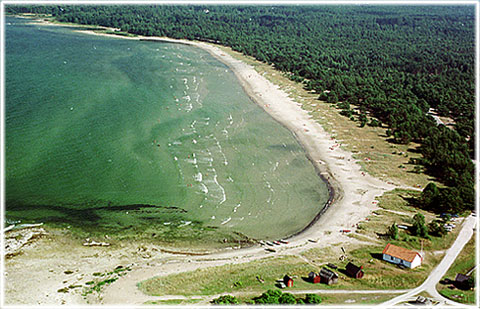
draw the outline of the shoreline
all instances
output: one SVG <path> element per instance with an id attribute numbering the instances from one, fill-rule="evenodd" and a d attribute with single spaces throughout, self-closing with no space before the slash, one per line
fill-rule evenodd
<path id="1" fill-rule="evenodd" d="M 356 223 L 368 216 L 375 208 L 375 197 L 380 196 L 385 192 L 395 189 L 397 186 L 385 182 L 361 171 L 361 167 L 353 157 L 351 153 L 341 148 L 342 143 L 333 137 L 301 107 L 301 103 L 296 102 L 278 87 L 259 74 L 253 67 L 223 51 L 219 47 L 209 43 L 162 37 L 148 37 L 142 36 L 128 37 L 114 34 L 100 33 L 90 30 L 74 30 L 80 33 L 122 39 L 157 42 L 163 42 L 188 45 L 202 49 L 231 69 L 247 94 L 252 100 L 275 120 L 290 131 L 305 151 L 305 154 L 329 189 L 329 198 L 319 211 L 313 220 L 302 229 L 286 238 L 296 243 L 310 239 L 315 241 L 325 238 L 325 233 L 330 232 L 332 227 L 338 232 L 343 229 L 355 230 Z M 253 246 L 240 248 L 247 251 Z M 226 251 L 222 249 L 219 254 Z"/>
<path id="2" fill-rule="evenodd" d="M 63 24 L 33 17 L 15 16 L 30 19 L 34 22 L 53 26 L 76 27 L 86 27 L 85 31 L 81 29 L 72 30 L 75 32 L 99 36 L 121 39 L 155 42 L 163 42 L 187 45 L 200 48 L 228 67 L 235 75 L 249 98 L 280 124 L 289 130 L 304 150 L 306 156 L 316 170 L 317 174 L 327 186 L 328 198 L 316 215 L 305 227 L 285 239 L 300 240 L 306 238 L 301 236 L 320 236 L 310 230 L 314 228 L 322 229 L 320 222 L 326 221 L 324 217 L 327 213 L 333 216 L 337 210 L 346 211 L 351 200 L 361 198 L 365 193 L 354 192 L 369 187 L 379 189 L 367 199 L 373 201 L 374 197 L 382 195 L 386 191 L 392 190 L 397 187 L 387 183 L 360 171 L 360 167 L 353 158 L 351 153 L 340 148 L 341 144 L 332 137 L 307 112 L 301 108 L 301 104 L 290 98 L 285 92 L 262 76 L 252 67 L 244 62 L 236 59 L 213 44 L 200 41 L 192 41 L 165 37 L 145 36 L 140 35 L 132 36 L 126 36 L 119 34 L 101 33 L 91 30 L 92 25 L 72 24 Z M 356 223 L 369 214 L 373 209 L 364 209 L 361 214 L 357 212 Z M 348 223 L 337 222 L 336 226 L 353 227 Z M 110 32 L 115 29 L 101 26 L 94 26 Z M 357 185 L 351 188 L 347 188 L 355 177 Z M 345 167 L 345 160 L 351 169 L 338 167 Z M 247 249 L 253 246 L 247 246 L 240 249 Z"/>
<path id="3" fill-rule="evenodd" d="M 180 39 L 174 39 L 166 37 L 145 36 L 139 35 L 131 36 L 127 36 L 119 34 L 100 33 L 90 29 L 94 27 L 102 28 L 106 31 L 114 31 L 114 29 L 102 26 L 97 26 L 68 23 L 64 24 L 28 16 L 13 16 L 16 17 L 30 19 L 34 22 L 46 25 L 70 27 L 85 27 L 85 30 L 80 29 L 72 30 L 75 32 L 99 36 L 121 39 L 136 40 L 146 42 L 163 42 L 177 44 L 187 45 L 200 48 L 225 65 L 234 73 L 243 89 L 249 98 L 260 107 L 278 123 L 290 131 L 294 138 L 300 145 L 303 149 L 307 158 L 312 164 L 316 173 L 325 184 L 328 192 L 327 199 L 320 208 L 313 219 L 306 225 L 298 231 L 290 235 L 283 237 L 283 239 L 291 239 L 301 235 L 316 224 L 325 213 L 334 206 L 335 201 L 339 202 L 343 196 L 342 185 L 338 183 L 326 164 L 322 160 L 318 160 L 310 153 L 316 151 L 309 146 L 309 142 L 305 140 L 299 127 L 295 128 L 295 125 L 284 119 L 280 113 L 273 113 L 266 107 L 271 105 L 265 99 L 267 94 L 254 88 L 252 84 L 248 79 L 253 75 L 257 75 L 254 79 L 263 79 L 268 84 L 266 89 L 273 88 L 283 96 L 281 100 L 287 99 L 290 104 L 299 104 L 292 100 L 276 86 L 272 84 L 243 62 L 235 59 L 221 50 L 213 44 L 200 41 L 192 41 Z M 253 245 L 241 246 L 241 248 L 249 248 Z M 226 249 L 220 249 L 221 252 Z"/>
<path id="4" fill-rule="evenodd" d="M 343 194 L 342 185 L 338 183 L 326 164 L 321 160 L 314 158 L 311 152 L 315 150 L 308 146 L 311 142 L 305 140 L 301 132 L 302 128 L 293 124 L 286 120 L 283 114 L 277 111 L 273 113 L 266 107 L 270 107 L 270 100 L 265 99 L 268 92 L 272 89 L 277 91 L 276 96 L 280 95 L 283 102 L 288 101 L 288 104 L 298 104 L 289 98 L 284 92 L 264 78 L 253 69 L 241 61 L 235 59 L 221 50 L 216 46 L 212 44 L 199 41 L 190 41 L 179 39 L 175 39 L 164 37 L 148 37 L 142 36 L 128 37 L 114 34 L 100 33 L 90 30 L 75 30 L 75 32 L 107 37 L 151 42 L 162 42 L 187 45 L 200 48 L 228 67 L 234 73 L 243 89 L 249 98 L 260 107 L 278 123 L 290 131 L 294 138 L 302 147 L 308 160 L 312 163 L 316 173 L 327 186 L 328 198 L 312 220 L 304 227 L 298 231 L 284 238 L 285 239 L 291 239 L 301 235 L 316 224 L 325 213 L 333 206 L 335 201 L 341 201 Z M 253 75 L 253 80 L 263 79 L 267 86 L 265 91 L 257 91 L 249 80 Z M 250 246 L 241 248 L 249 248 Z"/>
<path id="5" fill-rule="evenodd" d="M 290 243 L 275 248 L 276 252 L 266 252 L 263 246 L 255 245 L 238 249 L 228 248 L 208 253 L 199 257 L 165 252 L 151 244 L 137 243 L 126 243 L 113 248 L 93 247 L 85 247 L 66 238 L 63 241 L 63 246 L 57 245 L 57 235 L 48 236 L 25 249 L 27 253 L 8 261 L 8 272 L 14 274 L 34 271 L 41 282 L 24 282 L 18 279 L 9 278 L 7 286 L 10 290 L 10 301 L 37 304 L 80 304 L 86 302 L 76 293 L 59 294 L 57 290 L 68 283 L 60 284 L 61 280 L 67 276 L 70 284 L 79 284 L 91 279 L 91 274 L 95 271 L 103 271 L 119 264 L 136 263 L 132 271 L 104 289 L 99 300 L 89 299 L 104 304 L 140 304 L 155 298 L 144 294 L 137 288 L 137 283 L 149 278 L 228 264 L 238 264 L 268 257 L 276 257 L 288 254 L 298 254 L 306 250 L 330 247 L 346 246 L 360 242 L 339 231 L 346 229 L 355 230 L 355 225 L 377 208 L 375 198 L 396 187 L 362 172 L 351 153 L 341 148 L 341 143 L 332 136 L 296 102 L 285 92 L 269 81 L 251 66 L 212 44 L 203 42 L 180 40 L 158 37 L 128 37 L 85 30 L 73 30 L 81 33 L 111 37 L 119 39 L 143 40 L 184 44 L 201 48 L 231 69 L 250 98 L 274 119 L 288 129 L 303 148 L 307 157 L 329 188 L 329 198 L 312 221 L 300 231 L 288 237 Z M 76 26 L 58 24 L 40 20 L 40 23 L 61 26 Z M 75 277 L 64 272 L 73 267 Z M 38 260 L 32 264 L 31 256 L 38 256 Z M 25 291 L 33 291 L 33 289 L 40 291 L 26 295 Z M 75 266 L 70 266 L 73 258 Z"/>

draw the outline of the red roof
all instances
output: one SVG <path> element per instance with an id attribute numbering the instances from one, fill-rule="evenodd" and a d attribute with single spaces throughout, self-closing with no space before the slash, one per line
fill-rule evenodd
<path id="1" fill-rule="evenodd" d="M 414 260 L 417 255 L 421 257 L 419 253 L 411 250 L 393 245 L 389 243 L 388 243 L 384 249 L 382 253 L 410 262 Z"/>

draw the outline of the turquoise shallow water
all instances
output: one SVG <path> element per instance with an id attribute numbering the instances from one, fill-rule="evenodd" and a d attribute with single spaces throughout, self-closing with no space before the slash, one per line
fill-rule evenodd
<path id="1" fill-rule="evenodd" d="M 25 20 L 6 18 L 6 96 L 5 111 L 6 137 L 5 144 L 6 166 L 5 174 L 7 219 L 28 222 L 64 222 L 71 225 L 118 230 L 154 224 L 178 230 L 190 225 L 213 226 L 229 231 L 237 231 L 255 238 L 283 237 L 301 230 L 315 217 L 327 200 L 327 189 L 291 133 L 273 120 L 249 99 L 230 70 L 203 50 L 185 45 L 99 37 L 74 32 L 71 28 L 27 24 Z"/>

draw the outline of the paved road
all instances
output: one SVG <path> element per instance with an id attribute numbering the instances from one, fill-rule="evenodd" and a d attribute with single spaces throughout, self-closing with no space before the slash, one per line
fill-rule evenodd
<path id="1" fill-rule="evenodd" d="M 469 215 L 465 220 L 462 226 L 462 229 L 454 243 L 447 251 L 441 262 L 434 268 L 429 277 L 425 280 L 423 284 L 416 288 L 406 293 L 381 304 L 382 307 L 390 307 L 405 301 L 423 291 L 426 291 L 442 304 L 465 307 L 465 305 L 454 302 L 443 297 L 436 290 L 436 285 L 443 277 L 465 245 L 471 238 L 473 234 L 473 229 L 477 223 L 477 218 Z"/>

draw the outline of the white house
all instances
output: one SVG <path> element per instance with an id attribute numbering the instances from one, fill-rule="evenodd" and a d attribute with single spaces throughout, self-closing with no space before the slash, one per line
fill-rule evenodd
<path id="1" fill-rule="evenodd" d="M 383 256 L 383 260 L 396 264 L 399 264 L 409 268 L 414 268 L 421 265 L 423 260 L 422 256 L 418 252 L 407 249 L 393 245 L 388 243 L 382 252 Z"/>

